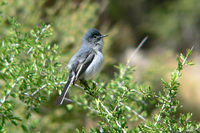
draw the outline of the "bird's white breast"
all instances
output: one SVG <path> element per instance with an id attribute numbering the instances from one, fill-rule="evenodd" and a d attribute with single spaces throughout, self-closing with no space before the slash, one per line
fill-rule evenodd
<path id="1" fill-rule="evenodd" d="M 86 70 L 81 77 L 81 78 L 88 79 L 92 78 L 93 77 L 98 74 L 101 70 L 103 65 L 104 59 L 103 54 L 99 51 L 96 50 L 96 53 L 93 60 Z"/>

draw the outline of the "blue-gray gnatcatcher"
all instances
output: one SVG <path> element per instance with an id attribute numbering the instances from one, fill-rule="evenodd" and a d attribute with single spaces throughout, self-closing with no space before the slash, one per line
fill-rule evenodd
<path id="1" fill-rule="evenodd" d="M 67 94 L 67 92 L 71 83 L 76 84 L 74 83 L 78 80 L 76 79 L 85 80 L 86 80 L 91 78 L 100 72 L 101 69 L 103 65 L 104 59 L 102 52 L 103 44 L 104 44 L 103 39 L 103 37 L 109 36 L 107 35 L 101 35 L 99 31 L 93 28 L 91 29 L 89 29 L 84 35 L 82 41 L 82 43 L 78 52 L 74 55 L 73 55 L 68 64 L 67 67 L 69 71 L 68 80 L 58 100 L 58 104 L 62 104 L 66 94 Z"/>

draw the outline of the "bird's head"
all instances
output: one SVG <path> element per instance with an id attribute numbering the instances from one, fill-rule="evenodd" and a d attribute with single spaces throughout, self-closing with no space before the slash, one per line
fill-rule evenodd
<path id="1" fill-rule="evenodd" d="M 95 49 L 95 48 L 100 49 L 98 48 L 102 49 L 104 43 L 103 40 L 104 36 L 105 37 L 109 35 L 101 35 L 99 31 L 93 28 L 90 29 L 85 33 L 83 37 L 83 41 L 82 45 L 86 45 Z"/>

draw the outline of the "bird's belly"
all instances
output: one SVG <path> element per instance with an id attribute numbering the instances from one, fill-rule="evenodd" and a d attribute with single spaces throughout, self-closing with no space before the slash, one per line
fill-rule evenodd
<path id="1" fill-rule="evenodd" d="M 85 79 L 89 79 L 93 77 L 98 74 L 101 70 L 103 65 L 104 59 L 103 54 L 101 52 L 97 52 L 93 60 L 86 70 L 81 77 L 81 78 Z"/>

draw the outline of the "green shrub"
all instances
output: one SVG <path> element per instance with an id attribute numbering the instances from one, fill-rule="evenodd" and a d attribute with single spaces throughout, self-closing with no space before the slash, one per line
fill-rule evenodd
<path id="1" fill-rule="evenodd" d="M 192 49 L 188 50 L 185 57 L 182 53 L 177 57 L 178 67 L 171 75 L 171 79 L 168 83 L 163 79 L 164 92 L 156 94 L 150 87 L 145 87 L 134 82 L 132 72 L 136 69 L 130 66 L 129 63 L 116 66 L 120 73 L 115 73 L 115 77 L 107 83 L 101 82 L 98 78 L 97 82 L 89 80 L 89 84 L 90 88 L 85 88 L 76 84 L 76 85 L 81 91 L 86 92 L 78 95 L 72 95 L 64 100 L 70 102 L 68 103 L 65 110 L 72 110 L 76 104 L 83 110 L 88 110 L 88 117 L 96 119 L 97 123 L 95 127 L 91 128 L 90 132 L 144 132 L 199 132 L 200 124 L 189 121 L 193 113 L 189 113 L 186 115 L 180 114 L 179 118 L 175 118 L 175 114 L 181 106 L 177 100 L 175 99 L 177 95 L 179 86 L 178 79 L 181 75 L 181 71 L 184 65 L 193 65 L 192 61 L 187 62 L 187 58 L 191 55 Z M 67 72 L 58 60 L 60 54 L 57 45 L 51 45 L 47 38 L 52 35 L 52 30 L 50 25 L 41 24 L 41 27 L 36 27 L 28 33 L 22 33 L 21 26 L 14 18 L 10 17 L 8 21 L 12 28 L 10 28 L 7 36 L 1 40 L 0 52 L 1 56 L 0 61 L 0 78 L 1 88 L 0 114 L 1 132 L 6 132 L 6 127 L 12 124 L 21 127 L 24 132 L 33 132 L 35 131 L 31 128 L 35 126 L 35 123 L 31 121 L 33 113 L 39 113 L 39 108 L 41 104 L 47 102 L 51 94 L 57 90 L 61 91 L 63 86 L 66 82 Z M 148 106 L 158 100 L 156 106 L 159 110 L 158 114 L 151 116 L 148 112 Z M 19 108 L 24 108 L 21 112 L 19 112 Z M 140 122 L 135 125 L 131 122 Z M 40 132 L 39 127 L 36 127 L 37 131 Z M 86 132 L 84 128 L 83 128 L 82 132 Z M 75 130 L 79 133 L 79 128 Z"/>

